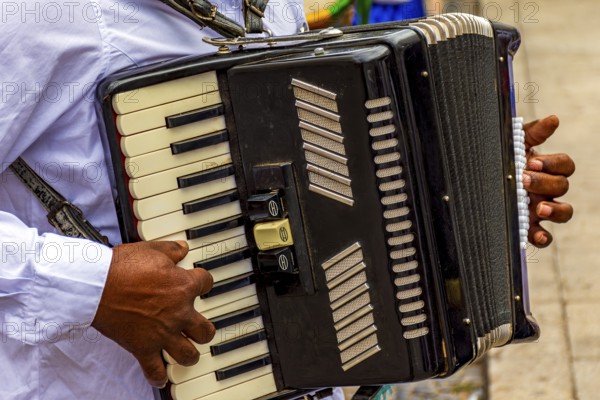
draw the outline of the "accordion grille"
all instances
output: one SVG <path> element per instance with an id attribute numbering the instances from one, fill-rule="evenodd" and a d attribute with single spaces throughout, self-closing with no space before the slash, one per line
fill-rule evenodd
<path id="1" fill-rule="evenodd" d="M 411 231 L 412 225 L 411 214 L 401 160 L 398 137 L 397 124 L 394 120 L 393 103 L 390 97 L 381 98 L 368 100 L 365 104 L 367 111 L 367 121 L 370 127 L 371 147 L 374 152 L 375 175 L 377 179 L 381 202 L 383 209 L 383 217 L 386 222 L 388 253 L 392 271 L 396 275 L 393 281 L 396 288 L 396 297 L 398 301 L 398 311 L 402 325 L 406 328 L 402 335 L 407 339 L 414 339 L 427 335 L 429 331 L 428 327 L 424 325 L 427 320 L 425 300 L 419 298 L 423 292 L 420 286 L 421 280 L 414 235 Z"/>
<path id="2" fill-rule="evenodd" d="M 366 276 L 363 252 L 360 243 L 355 243 L 323 262 L 322 265 L 328 285 L 332 311 L 332 316 L 336 332 L 342 368 L 345 371 L 357 365 L 379 351 L 375 322 Z"/>
<path id="3" fill-rule="evenodd" d="M 344 138 L 342 134 L 341 117 L 337 114 L 338 108 L 336 101 L 337 95 L 306 82 L 295 79 L 291 82 L 296 100 L 297 115 L 300 121 L 299 126 L 307 162 L 309 189 L 313 192 L 350 206 L 354 204 L 347 162 L 345 145 L 343 143 Z"/>
<path id="4" fill-rule="evenodd" d="M 327 98 L 314 92 L 295 86 L 294 85 L 293 90 L 295 98 L 296 98 L 329 110 L 334 112 L 338 112 L 338 107 L 336 101 L 332 99 Z"/>

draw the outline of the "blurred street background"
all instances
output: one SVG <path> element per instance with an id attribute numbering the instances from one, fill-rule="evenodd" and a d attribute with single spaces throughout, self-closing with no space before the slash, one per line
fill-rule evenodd
<path id="1" fill-rule="evenodd" d="M 549 226 L 555 242 L 545 250 L 532 249 L 528 252 L 531 308 L 542 329 L 541 339 L 535 344 L 515 345 L 493 350 L 485 360 L 467 368 L 452 378 L 397 386 L 380 400 L 417 399 L 565 400 L 591 400 L 600 398 L 600 265 L 600 254 L 594 254 L 600 247 L 600 207 L 595 202 L 600 199 L 600 175 L 594 161 L 600 148 L 600 134 L 597 138 L 596 121 L 600 121 L 598 94 L 600 87 L 600 3 L 596 0 L 567 1 L 563 0 L 428 1 L 374 0 L 370 21 L 409 18 L 448 12 L 468 12 L 518 27 L 522 36 L 522 45 L 515 60 L 515 84 L 518 112 L 528 122 L 554 113 L 562 120 L 559 130 L 540 150 L 544 153 L 568 153 L 576 161 L 577 171 L 570 180 L 572 188 L 564 199 L 575 206 L 575 216 L 567 225 Z M 340 13 L 337 18 L 351 20 L 352 14 Z M 348 399 L 353 390 L 348 389 Z"/>

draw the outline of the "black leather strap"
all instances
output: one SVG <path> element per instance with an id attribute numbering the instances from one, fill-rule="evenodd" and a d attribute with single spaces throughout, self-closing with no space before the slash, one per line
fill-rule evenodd
<path id="1" fill-rule="evenodd" d="M 36 196 L 43 206 L 48 212 L 48 222 L 66 237 L 83 238 L 109 245 L 108 239 L 104 236 L 86 220 L 81 210 L 69 202 L 44 181 L 23 159 L 19 158 L 8 167 L 16 174 L 16 175 L 31 191 Z"/>
<path id="2" fill-rule="evenodd" d="M 382 388 L 382 386 L 361 386 L 354 395 L 353 394 L 352 400 L 374 400 L 379 393 Z"/>
<path id="3" fill-rule="evenodd" d="M 264 11 L 266 7 L 269 0 L 243 0 L 243 6 L 245 25 L 247 33 L 262 33 L 264 29 L 262 20 L 264 16 Z"/>
<path id="4" fill-rule="evenodd" d="M 168 5 L 189 18 L 202 27 L 208 27 L 227 38 L 232 38 L 245 36 L 245 31 L 243 27 L 235 21 L 228 18 L 219 12 L 216 6 L 205 0 L 159 0 Z"/>

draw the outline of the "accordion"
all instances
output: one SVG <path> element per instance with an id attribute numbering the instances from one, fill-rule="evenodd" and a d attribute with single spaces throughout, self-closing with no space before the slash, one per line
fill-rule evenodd
<path id="1" fill-rule="evenodd" d="M 540 331 L 529 310 L 525 253 L 528 224 L 528 198 L 520 180 L 526 162 L 522 121 L 515 117 L 511 62 L 521 40 L 515 29 L 466 14 L 448 14 L 432 18 L 341 29 L 340 35 L 319 41 L 297 40 L 294 44 L 228 52 L 227 46 L 210 56 L 188 58 L 112 76 L 98 87 L 105 141 L 111 152 L 123 240 L 187 240 L 191 249 L 180 267 L 209 269 L 215 280 L 213 291 L 196 300 L 195 308 L 214 323 L 218 331 L 211 344 L 196 345 L 202 357 L 196 367 L 182 367 L 165 353 L 170 386 L 161 392 L 164 398 L 217 400 L 294 399 L 306 389 L 350 385 L 374 385 L 448 376 L 494 347 L 537 339 Z"/>

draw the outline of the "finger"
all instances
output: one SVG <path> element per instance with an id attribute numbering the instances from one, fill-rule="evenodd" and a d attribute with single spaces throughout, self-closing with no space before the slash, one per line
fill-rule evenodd
<path id="1" fill-rule="evenodd" d="M 170 342 L 165 345 L 165 349 L 171 357 L 181 365 L 186 366 L 191 366 L 196 364 L 199 360 L 200 354 L 194 345 L 185 337 L 179 334 L 178 337 L 173 338 Z"/>
<path id="2" fill-rule="evenodd" d="M 188 244 L 184 241 L 157 241 L 155 242 L 145 242 L 153 249 L 161 252 L 171 259 L 175 264 L 182 260 L 187 254 L 189 250 Z"/>
<path id="3" fill-rule="evenodd" d="M 205 294 L 209 292 L 212 288 L 213 284 L 213 277 L 209 272 L 202 268 L 194 268 L 186 271 L 192 278 L 193 288 L 196 296 Z"/>
<path id="4" fill-rule="evenodd" d="M 184 333 L 190 338 L 196 342 L 201 344 L 210 342 L 214 338 L 216 331 L 215 327 L 212 322 L 197 312 L 193 322 L 190 326 L 184 328 Z"/>
<path id="5" fill-rule="evenodd" d="M 526 147 L 528 148 L 544 143 L 555 131 L 559 125 L 559 119 L 554 115 L 542 119 L 527 123 L 524 126 Z"/>
<path id="6" fill-rule="evenodd" d="M 566 154 L 553 154 L 551 155 L 537 155 L 529 159 L 527 167 L 529 170 L 548 173 L 548 174 L 561 175 L 568 177 L 572 175 L 575 171 L 575 164 L 571 158 L 571 157 Z"/>
<path id="7" fill-rule="evenodd" d="M 559 175 L 552 175 L 540 172 L 525 171 L 523 175 L 523 183 L 524 187 L 528 192 L 545 196 L 546 197 L 559 197 L 565 194 L 569 188 L 569 183 L 566 177 Z"/>
<path id="8" fill-rule="evenodd" d="M 552 202 L 540 202 L 536 207 L 536 214 L 539 218 L 557 223 L 563 223 L 568 222 L 572 218 L 573 214 L 573 208 L 570 204 L 566 203 Z"/>
<path id="9" fill-rule="evenodd" d="M 528 239 L 530 243 L 539 248 L 544 248 L 548 246 L 552 243 L 553 238 L 551 234 L 537 223 L 531 225 L 528 232 Z"/>
<path id="10" fill-rule="evenodd" d="M 153 387 L 160 388 L 165 388 L 167 381 L 167 376 L 165 367 L 162 359 L 160 353 L 146 355 L 140 356 L 136 356 L 145 376 L 148 381 Z"/>

